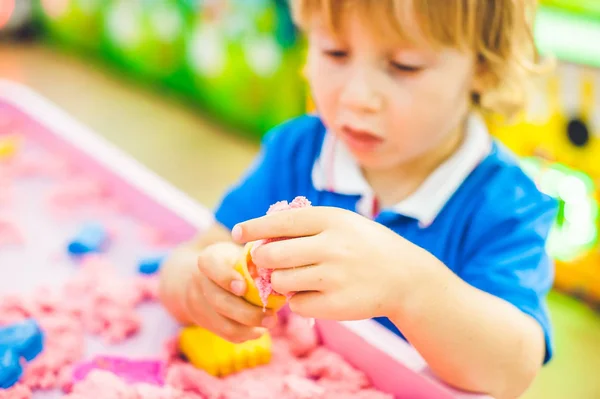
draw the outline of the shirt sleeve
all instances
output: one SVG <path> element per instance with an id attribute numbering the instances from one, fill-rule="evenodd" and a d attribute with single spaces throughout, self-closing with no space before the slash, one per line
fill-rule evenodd
<path id="1" fill-rule="evenodd" d="M 475 248 L 462 266 L 459 275 L 468 283 L 475 287 L 505 300 L 536 320 L 543 329 L 546 347 L 544 365 L 553 357 L 553 339 L 546 297 L 553 284 L 554 274 L 554 265 L 546 250 L 546 240 L 556 218 L 556 208 L 554 200 L 547 198 L 540 201 L 517 204 L 516 206 L 501 209 L 502 216 L 498 216 L 498 207 L 487 215 L 481 214 L 478 222 L 480 235 Z"/>
<path id="2" fill-rule="evenodd" d="M 272 129 L 264 136 L 259 153 L 239 181 L 226 192 L 214 212 L 216 220 L 230 230 L 238 223 L 262 216 L 266 213 L 270 205 L 280 200 L 278 190 L 278 181 L 282 180 L 281 170 L 286 170 L 283 162 L 289 162 L 289 158 L 285 156 L 285 146 L 282 142 L 283 126 Z"/>

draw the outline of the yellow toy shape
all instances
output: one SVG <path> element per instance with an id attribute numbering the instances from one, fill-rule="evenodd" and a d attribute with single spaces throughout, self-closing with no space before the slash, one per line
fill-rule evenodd
<path id="1" fill-rule="evenodd" d="M 253 277 L 256 267 L 252 262 L 251 251 L 253 243 L 248 243 L 245 247 L 242 256 L 234 267 L 244 278 L 247 284 L 247 290 L 244 296 L 245 300 L 259 307 L 263 307 L 261 299 Z M 282 295 L 273 294 L 268 297 L 267 302 L 264 307 L 278 311 L 286 304 L 287 298 Z"/>
<path id="2" fill-rule="evenodd" d="M 18 151 L 20 143 L 17 137 L 11 136 L 7 136 L 9 137 L 0 138 L 0 159 L 7 158 L 11 157 Z"/>
<path id="3" fill-rule="evenodd" d="M 487 118 L 488 126 L 492 134 L 519 156 L 524 157 L 536 155 L 546 159 L 555 159 L 558 154 L 558 142 L 563 133 L 566 122 L 560 111 L 559 95 L 560 91 L 560 83 L 555 75 L 546 79 L 536 80 L 530 83 L 528 89 L 530 100 L 526 108 L 513 121 L 508 121 L 498 115 L 494 115 Z"/>
<path id="4" fill-rule="evenodd" d="M 570 144 L 564 135 L 564 141 L 561 143 L 564 150 L 558 160 L 576 169 L 583 171 L 597 179 L 600 177 L 600 162 L 597 161 L 600 154 L 600 139 L 598 136 L 597 127 L 594 121 L 595 113 L 599 112 L 596 102 L 598 101 L 596 79 L 597 71 L 581 67 L 579 77 L 579 85 L 580 99 L 579 116 L 583 122 L 587 125 L 590 135 L 589 140 L 584 147 L 576 147 Z"/>
<path id="5" fill-rule="evenodd" d="M 193 326 L 182 329 L 179 339 L 179 349 L 192 365 L 216 377 L 223 377 L 240 371 L 269 363 L 271 359 L 272 349 L 271 336 L 267 333 L 257 339 L 237 344 L 232 343 L 203 328 Z"/>
<path id="6" fill-rule="evenodd" d="M 522 113 L 513 123 L 508 123 L 497 117 L 488 118 L 488 124 L 493 135 L 510 148 L 519 156 L 539 156 L 553 162 L 557 162 L 582 171 L 595 178 L 600 178 L 600 164 L 597 160 L 600 155 L 600 97 L 598 86 L 600 82 L 600 72 L 595 69 L 565 63 L 560 65 L 555 74 L 534 83 L 531 89 L 528 111 Z M 590 132 L 589 138 L 585 144 L 578 146 L 571 142 L 568 133 L 568 126 L 571 118 L 576 118 L 586 125 Z"/>

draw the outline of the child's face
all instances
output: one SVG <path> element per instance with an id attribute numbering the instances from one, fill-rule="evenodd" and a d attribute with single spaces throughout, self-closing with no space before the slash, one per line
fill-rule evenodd
<path id="1" fill-rule="evenodd" d="M 375 170 L 394 167 L 434 153 L 456 139 L 468 110 L 473 81 L 473 58 L 454 50 L 434 51 L 427 46 L 404 45 L 375 35 L 361 23 L 362 19 L 350 13 L 344 20 L 337 38 L 315 20 L 308 33 L 309 47 L 306 73 L 312 90 L 313 99 L 326 126 L 345 142 L 362 167 Z"/>

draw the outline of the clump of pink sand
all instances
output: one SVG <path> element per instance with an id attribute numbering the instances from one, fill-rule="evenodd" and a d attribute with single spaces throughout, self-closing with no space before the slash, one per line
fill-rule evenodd
<path id="1" fill-rule="evenodd" d="M 11 217 L 4 215 L 0 214 L 0 249 L 4 247 L 11 246 L 15 246 L 24 244 L 25 240 L 24 234 L 22 232 L 15 221 Z M 2 205 L 0 201 L 0 206 Z"/>
<path id="2" fill-rule="evenodd" d="M 65 399 L 81 399 L 90 397 L 91 393 L 100 398 L 147 399 L 177 398 L 182 399 L 307 399 L 311 398 L 324 399 L 336 398 L 363 399 L 392 399 L 392 396 L 375 390 L 364 373 L 352 367 L 339 355 L 323 347 L 318 345 L 316 330 L 303 318 L 297 315 L 291 314 L 280 319 L 280 325 L 273 332 L 273 352 L 271 362 L 263 366 L 247 369 L 223 378 L 217 378 L 176 357 L 175 341 L 169 341 L 167 346 L 165 386 L 159 386 L 140 383 L 128 383 L 117 376 L 106 371 L 98 370 L 91 372 L 81 381 L 73 385 Z"/>
<path id="3" fill-rule="evenodd" d="M 254 279 L 263 305 L 266 305 L 268 297 L 273 294 L 280 295 L 280 294 L 273 290 L 271 283 L 271 276 L 274 270 L 265 268 L 257 268 L 257 272 L 258 276 Z M 280 201 L 272 205 L 267 212 L 267 214 L 271 214 L 275 212 L 279 212 L 294 209 L 309 207 L 311 206 L 310 200 L 302 196 L 297 196 L 290 204 L 286 201 Z M 254 252 L 261 246 L 271 242 L 283 240 L 287 238 L 275 238 L 271 239 L 261 240 L 254 243 L 252 247 L 250 255 L 253 256 Z"/>
<path id="4" fill-rule="evenodd" d="M 25 385 L 19 383 L 12 387 L 8 389 L 0 389 L 0 399 L 32 399 L 32 391 Z"/>
<path id="5" fill-rule="evenodd" d="M 204 397 L 191 392 L 185 392 L 172 386 L 160 387 L 148 384 L 128 384 L 116 375 L 107 371 L 101 370 L 94 370 L 89 373 L 85 379 L 73 386 L 71 392 L 63 397 L 63 399 L 87 399 L 91 397 L 102 398 L 135 399 L 204 399 Z"/>

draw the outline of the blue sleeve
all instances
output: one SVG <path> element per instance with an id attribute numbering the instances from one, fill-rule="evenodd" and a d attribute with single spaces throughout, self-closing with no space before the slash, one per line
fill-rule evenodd
<path id="1" fill-rule="evenodd" d="M 230 230 L 238 223 L 264 215 L 271 204 L 278 201 L 276 191 L 276 171 L 280 161 L 279 153 L 282 149 L 278 148 L 280 131 L 276 129 L 266 134 L 261 144 L 260 150 L 250 166 L 237 183 L 226 192 L 215 210 L 215 219 Z"/>
<path id="2" fill-rule="evenodd" d="M 474 226 L 474 234 L 481 233 L 469 256 L 462 265 L 459 274 L 465 281 L 475 287 L 505 300 L 536 320 L 543 329 L 546 346 L 544 365 L 552 358 L 553 350 L 552 332 L 546 297 L 553 284 L 554 274 L 553 262 L 546 251 L 546 241 L 556 216 L 556 208 L 554 200 L 546 197 L 538 201 L 528 201 L 505 207 L 498 206 L 480 215 Z"/>

